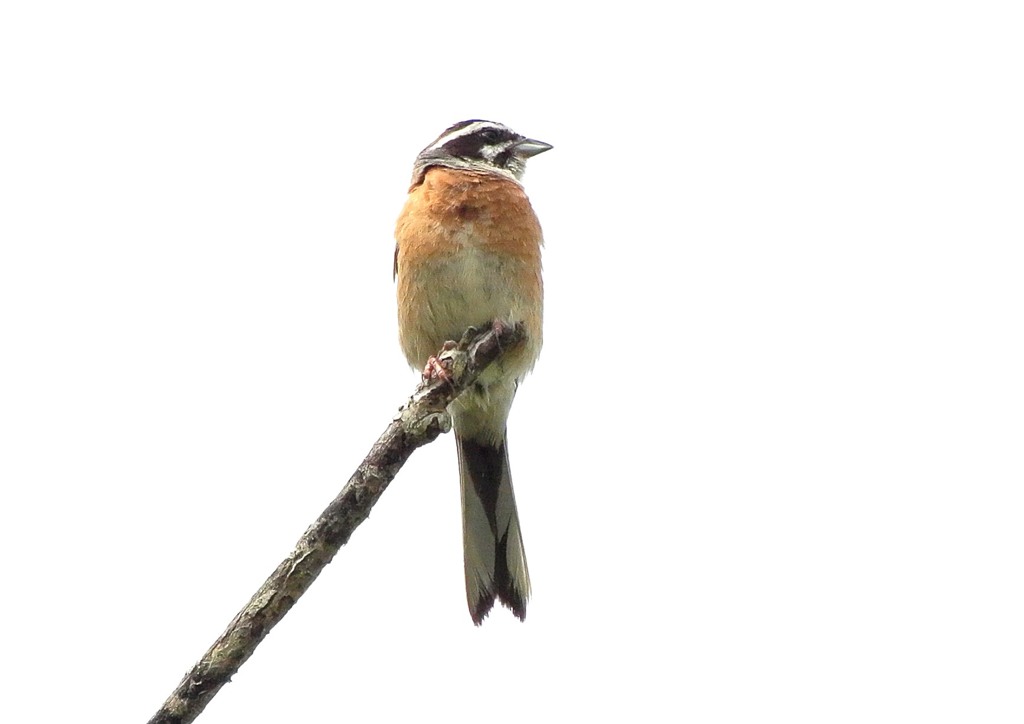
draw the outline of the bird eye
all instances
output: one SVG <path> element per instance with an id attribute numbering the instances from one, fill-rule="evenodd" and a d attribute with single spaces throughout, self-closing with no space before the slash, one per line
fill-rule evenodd
<path id="1" fill-rule="evenodd" d="M 493 143 L 499 140 L 500 134 L 498 130 L 493 128 L 489 128 L 481 131 L 480 135 L 483 140 L 488 143 Z"/>

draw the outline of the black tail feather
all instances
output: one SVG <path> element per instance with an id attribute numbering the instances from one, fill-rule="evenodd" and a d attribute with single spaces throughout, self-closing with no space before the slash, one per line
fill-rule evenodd
<path id="1" fill-rule="evenodd" d="M 457 436 L 463 504 L 464 547 L 467 600 L 474 623 L 480 625 L 497 599 L 523 621 L 530 590 L 529 579 L 504 440 L 496 445 Z"/>

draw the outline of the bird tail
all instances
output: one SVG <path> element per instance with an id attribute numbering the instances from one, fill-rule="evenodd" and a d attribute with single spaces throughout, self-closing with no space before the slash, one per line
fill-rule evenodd
<path id="1" fill-rule="evenodd" d="M 462 499 L 465 577 L 468 606 L 475 625 L 481 624 L 497 599 L 521 620 L 525 619 L 527 601 L 530 595 L 529 575 L 512 484 L 505 436 L 498 444 L 486 443 L 460 436 L 456 431 Z"/>

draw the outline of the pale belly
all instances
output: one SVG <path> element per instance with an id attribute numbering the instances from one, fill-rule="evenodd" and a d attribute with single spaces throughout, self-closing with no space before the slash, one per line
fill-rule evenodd
<path id="1" fill-rule="evenodd" d="M 418 283 L 405 285 L 406 295 L 404 307 L 399 313 L 405 318 L 401 323 L 403 349 L 411 365 L 421 368 L 429 356 L 437 353 L 446 340 L 459 340 L 468 327 L 485 327 L 495 320 L 512 323 L 525 321 L 534 334 L 525 355 L 529 360 L 522 371 L 528 369 L 540 346 L 539 334 L 540 302 L 529 303 L 522 287 L 523 277 L 529 277 L 522 261 L 499 256 L 471 247 L 463 247 L 458 253 L 419 261 L 414 275 Z"/>
<path id="2" fill-rule="evenodd" d="M 522 321 L 527 315 L 523 295 L 516 290 L 515 279 L 521 276 L 520 262 L 474 249 L 466 249 L 451 257 L 427 261 L 420 272 L 433 280 L 419 295 L 422 306 L 416 326 L 420 327 L 427 344 L 434 350 L 447 340 L 457 340 L 468 327 L 486 325 L 497 319 L 508 322 Z"/>

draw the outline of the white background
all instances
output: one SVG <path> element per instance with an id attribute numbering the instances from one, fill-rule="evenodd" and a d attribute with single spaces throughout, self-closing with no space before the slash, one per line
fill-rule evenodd
<path id="1" fill-rule="evenodd" d="M 883 3 L 633 3 L 613 10 L 544 2 L 448 4 L 8 2 L 0 14 L 0 515 L 3 690 L 8 721 L 145 722 L 343 484 L 416 382 L 396 344 L 392 274 L 393 230 L 415 154 L 451 122 L 477 117 L 501 121 L 556 148 L 532 161 L 524 182 L 546 231 L 546 348 L 534 375 L 521 389 L 510 423 L 512 462 L 535 593 L 525 625 L 499 609 L 478 629 L 465 612 L 455 454 L 449 437 L 416 454 L 332 565 L 203 714 L 201 722 L 380 721 L 1010 722 L 1024 717 L 1022 535 L 1024 140 L 1022 24 L 1009 3 Z"/>

